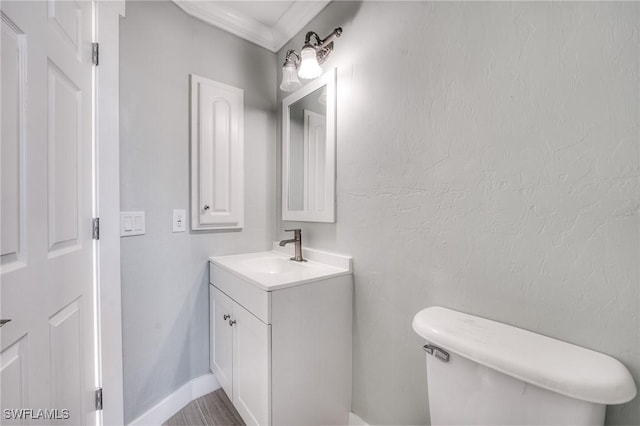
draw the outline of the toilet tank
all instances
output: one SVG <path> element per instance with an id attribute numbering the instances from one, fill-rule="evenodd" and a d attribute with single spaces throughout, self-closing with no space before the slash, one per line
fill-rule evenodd
<path id="1" fill-rule="evenodd" d="M 413 321 L 413 329 L 426 340 L 428 396 L 432 425 L 603 425 L 606 405 L 626 403 L 636 396 L 635 384 L 628 370 L 616 359 L 594 351 L 505 324 L 440 307 L 430 307 L 416 314 Z"/>

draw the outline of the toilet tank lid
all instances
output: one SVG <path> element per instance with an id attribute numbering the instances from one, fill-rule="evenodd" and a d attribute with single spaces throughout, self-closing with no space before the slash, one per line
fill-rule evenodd
<path id="1" fill-rule="evenodd" d="M 636 387 L 631 375 L 625 366 L 617 360 L 607 355 L 565 342 L 502 323 L 482 318 L 445 308 L 434 306 L 418 312 L 413 319 L 413 329 L 428 342 L 473 361 L 513 377 L 551 391 L 584 401 L 602 404 L 620 404 L 632 400 L 636 394 Z"/>

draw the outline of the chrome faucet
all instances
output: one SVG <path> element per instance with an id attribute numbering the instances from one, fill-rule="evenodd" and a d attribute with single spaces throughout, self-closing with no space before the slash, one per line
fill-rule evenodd
<path id="1" fill-rule="evenodd" d="M 302 256 L 302 248 L 301 233 L 301 229 L 292 229 L 290 230 L 285 230 L 285 232 L 294 232 L 294 238 L 280 241 L 279 244 L 282 247 L 289 243 L 295 243 L 295 256 L 289 259 L 298 262 L 307 262 Z"/>

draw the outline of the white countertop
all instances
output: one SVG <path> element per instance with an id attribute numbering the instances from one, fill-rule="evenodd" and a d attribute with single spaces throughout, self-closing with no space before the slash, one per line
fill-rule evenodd
<path id="1" fill-rule="evenodd" d="M 351 274 L 351 257 L 307 248 L 303 248 L 303 257 L 308 260 L 304 262 L 297 262 L 290 260 L 292 253 L 292 247 L 281 248 L 274 242 L 274 250 L 261 252 L 232 255 L 210 257 L 209 260 L 216 265 L 238 276 L 266 292 L 299 285 L 343 275 Z"/>

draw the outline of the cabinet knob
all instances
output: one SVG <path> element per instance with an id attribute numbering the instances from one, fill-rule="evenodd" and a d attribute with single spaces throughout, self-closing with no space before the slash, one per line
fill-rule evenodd
<path id="1" fill-rule="evenodd" d="M 223 320 L 226 320 L 230 318 L 230 315 L 228 314 L 224 314 L 223 316 Z"/>
<path id="2" fill-rule="evenodd" d="M 229 320 L 229 325 L 232 326 L 235 324 L 236 324 L 236 320 Z"/>
<path id="3" fill-rule="evenodd" d="M 209 210 L 210 206 L 208 205 L 204 205 L 203 208 L 205 211 L 208 210 Z"/>

